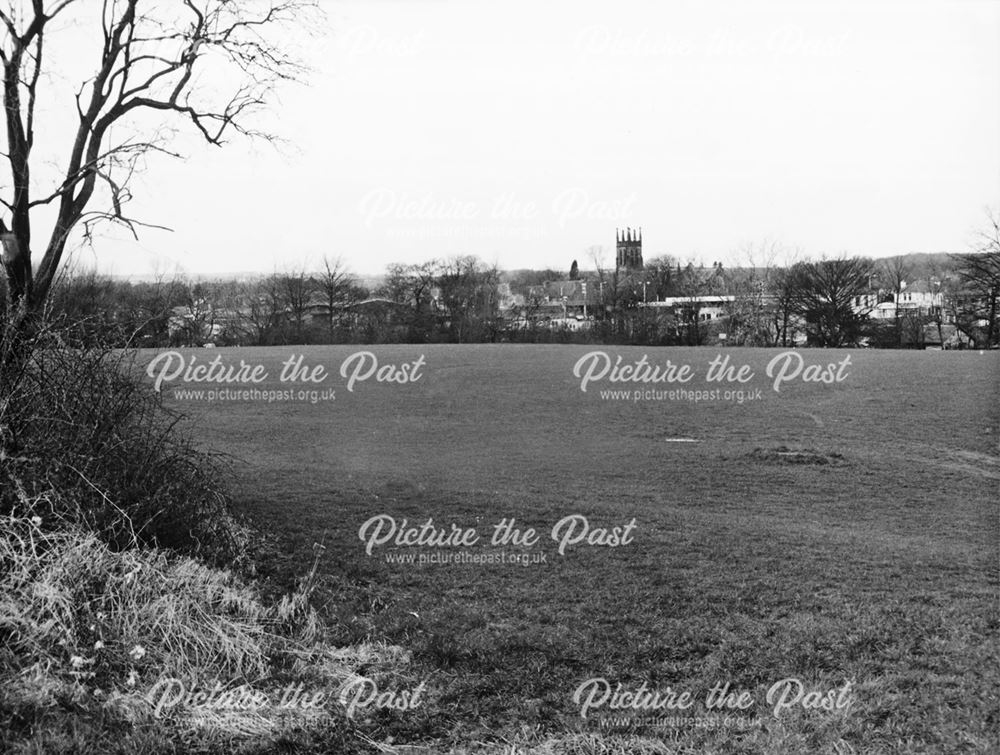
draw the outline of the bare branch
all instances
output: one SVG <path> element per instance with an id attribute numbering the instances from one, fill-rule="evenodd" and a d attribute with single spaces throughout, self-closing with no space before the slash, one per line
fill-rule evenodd
<path id="1" fill-rule="evenodd" d="M 58 270 L 69 235 L 80 223 L 86 239 L 102 220 L 123 225 L 135 233 L 138 227 L 159 227 L 127 216 L 125 206 L 131 198 L 129 183 L 148 153 L 176 155 L 159 136 L 149 137 L 149 119 L 141 119 L 142 112 L 176 116 L 177 122 L 189 124 L 209 144 L 222 145 L 231 133 L 274 139 L 251 125 L 252 115 L 268 105 L 273 90 L 280 82 L 299 79 L 306 70 L 274 38 L 270 31 L 284 24 L 302 24 L 304 12 L 319 10 L 315 0 L 183 0 L 179 3 L 146 6 L 138 0 L 103 0 L 102 4 L 52 0 L 47 11 L 44 0 L 32 0 L 25 15 L 0 9 L 0 28 L 7 31 L 0 48 L 4 79 L 4 111 L 6 115 L 6 160 L 12 175 L 12 196 L 0 202 L 11 215 L 11 230 L 23 252 L 19 271 L 6 270 L 13 298 L 27 300 L 32 308 L 43 302 Z M 52 42 L 47 23 L 73 5 L 100 30 L 99 64 L 93 77 L 83 82 L 73 99 L 78 124 L 59 183 L 36 199 L 31 196 L 31 152 L 36 124 L 35 106 Z M 31 279 L 31 208 L 55 204 L 58 211 L 33 283 Z M 239 84 L 219 96 L 201 81 L 227 70 L 238 74 Z M 132 133 L 126 140 L 110 138 L 124 126 Z M 108 200 L 106 209 L 91 205 Z"/>

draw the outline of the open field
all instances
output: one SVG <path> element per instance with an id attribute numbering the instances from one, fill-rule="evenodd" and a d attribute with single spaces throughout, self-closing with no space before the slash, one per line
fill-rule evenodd
<path id="1" fill-rule="evenodd" d="M 602 398 L 601 390 L 633 390 L 637 385 L 593 383 L 583 393 L 572 368 L 589 351 L 691 366 L 697 374 L 689 384 L 655 389 L 710 390 L 703 376 L 717 349 L 495 346 L 380 346 L 183 350 L 188 357 L 265 365 L 270 377 L 256 388 L 279 390 L 280 363 L 295 353 L 333 373 L 314 389 L 336 391 L 335 399 L 214 401 L 174 395 L 174 388 L 205 390 L 217 386 L 164 384 L 168 404 L 183 409 L 204 445 L 234 456 L 239 506 L 274 538 L 263 573 L 278 584 L 308 570 L 315 542 L 323 541 L 327 608 L 344 643 L 374 636 L 414 651 L 407 678 L 427 680 L 427 700 L 415 710 L 369 712 L 345 723 L 377 741 L 437 742 L 436 749 L 482 742 L 528 743 L 576 733 L 605 734 L 620 711 L 594 710 L 583 720 L 572 693 L 587 679 L 602 678 L 630 689 L 689 690 L 699 699 L 717 682 L 750 692 L 754 703 L 726 730 L 638 721 L 633 730 L 668 747 L 693 751 L 986 752 L 1000 746 L 998 617 L 1000 353 L 801 351 L 807 365 L 851 360 L 838 384 L 790 382 L 775 393 L 764 369 L 778 350 L 725 350 L 735 365 L 750 364 L 754 375 L 742 389 L 761 396 L 746 402 Z M 381 514 L 444 527 L 476 528 L 483 541 L 469 548 L 380 545 L 367 555 L 358 528 Z M 817 690 L 839 690 L 852 681 L 849 709 L 774 711 L 764 698 L 771 685 L 790 676 Z M 416 383 L 357 382 L 349 392 L 338 370 L 350 355 L 368 348 L 383 365 L 425 360 Z M 630 542 L 615 547 L 577 543 L 560 555 L 549 530 L 566 516 L 585 515 L 592 530 L 635 524 Z M 545 564 L 388 564 L 386 556 L 460 551 L 545 554 Z M 493 525 L 509 518 L 542 534 L 533 547 L 489 546 Z"/>

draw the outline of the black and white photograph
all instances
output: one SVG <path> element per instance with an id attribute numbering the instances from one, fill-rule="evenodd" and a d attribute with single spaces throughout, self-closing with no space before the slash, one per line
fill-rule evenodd
<path id="1" fill-rule="evenodd" d="M 0 133 L 0 752 L 15 755 L 271 755 L 760 755 L 1000 752 L 1000 0 L 0 0 L 3 129 Z"/>

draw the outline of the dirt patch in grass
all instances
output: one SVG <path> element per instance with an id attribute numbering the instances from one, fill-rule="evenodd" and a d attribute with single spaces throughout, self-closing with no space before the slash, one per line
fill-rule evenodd
<path id="1" fill-rule="evenodd" d="M 772 449 L 756 448 L 747 456 L 752 460 L 775 464 L 802 465 L 822 465 L 845 466 L 849 463 L 842 454 L 835 452 L 825 452 L 810 448 L 794 449 L 783 445 Z"/>

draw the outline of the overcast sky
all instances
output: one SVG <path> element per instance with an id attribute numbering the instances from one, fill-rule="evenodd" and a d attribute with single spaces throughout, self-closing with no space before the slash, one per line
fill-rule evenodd
<path id="1" fill-rule="evenodd" d="M 732 265 L 746 261 L 739 249 L 770 239 L 817 257 L 842 253 L 882 256 L 911 252 L 965 251 L 987 208 L 1000 204 L 1000 2 L 762 2 L 367 0 L 360 2 L 324 2 L 325 24 L 302 54 L 315 69 L 308 87 L 284 89 L 276 120 L 289 149 L 235 142 L 224 150 L 195 146 L 187 162 L 155 163 L 136 190 L 133 213 L 176 230 L 143 232 L 139 242 L 107 237 L 80 257 L 116 274 L 146 274 L 179 266 L 191 274 L 280 269 L 328 255 L 341 257 L 358 274 L 379 274 L 387 264 L 470 253 L 506 268 L 592 266 L 590 248 L 601 245 L 612 260 L 616 227 L 642 226 L 646 259 L 660 254 Z"/>

